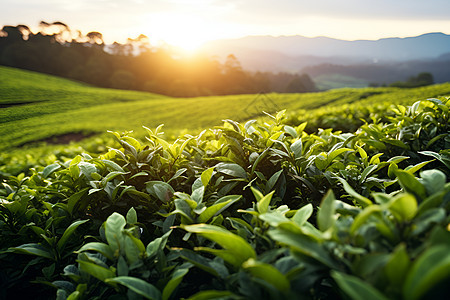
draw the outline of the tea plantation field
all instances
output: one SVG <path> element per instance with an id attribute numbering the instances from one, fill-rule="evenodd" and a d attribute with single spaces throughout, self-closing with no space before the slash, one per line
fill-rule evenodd
<path id="1" fill-rule="evenodd" d="M 311 94 L 244 95 L 179 99 L 144 93 L 95 88 L 48 76 L 0 67 L 1 113 L 0 202 L 0 299 L 191 299 L 351 299 L 402 300 L 445 299 L 450 291 L 450 83 L 408 90 L 385 88 L 343 89 Z M 100 134 L 75 144 L 16 149 L 22 145 L 69 133 Z M 100 136 L 107 130 L 112 130 L 107 139 Z"/>
<path id="2" fill-rule="evenodd" d="M 60 78 L 6 67 L 0 67 L 0 150 L 9 149 L 44 140 L 58 142 L 58 137 L 73 133 L 104 135 L 107 130 L 118 131 L 134 130 L 137 136 L 142 136 L 146 133 L 142 126 L 154 128 L 163 123 L 165 132 L 176 136 L 184 129 L 198 132 L 204 128 L 222 124 L 222 120 L 227 119 L 242 121 L 261 116 L 263 111 L 271 113 L 284 109 L 302 119 L 307 120 L 324 106 L 333 111 L 337 108 L 346 109 L 343 104 L 359 104 L 363 107 L 377 103 L 384 109 L 384 104 L 410 104 L 419 99 L 441 96 L 450 94 L 450 83 L 422 88 L 406 90 L 389 88 L 341 89 L 321 93 L 301 94 L 277 94 L 220 96 L 193 98 L 171 98 L 150 93 L 97 88 Z M 316 126 L 326 126 L 333 125 L 325 123 Z M 358 122 L 358 115 L 354 117 Z"/>

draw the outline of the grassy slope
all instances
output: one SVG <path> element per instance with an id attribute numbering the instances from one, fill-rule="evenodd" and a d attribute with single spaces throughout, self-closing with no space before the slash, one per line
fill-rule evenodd
<path id="1" fill-rule="evenodd" d="M 420 99 L 450 94 L 450 83 L 422 88 L 405 90 L 392 88 L 338 89 L 320 93 L 218 96 L 191 98 L 171 98 L 149 93 L 97 88 L 55 77 L 0 66 L 0 105 L 5 105 L 0 111 L 0 149 L 5 149 L 54 136 L 72 132 L 90 132 L 103 133 L 109 130 L 119 131 L 134 130 L 139 134 L 143 133 L 142 125 L 152 128 L 165 123 L 165 130 L 174 133 L 183 129 L 196 130 L 220 124 L 221 120 L 229 118 L 240 121 L 253 118 L 263 111 L 273 112 L 283 109 L 291 111 L 304 109 L 310 112 L 324 105 L 340 105 L 344 103 L 387 101 L 394 103 L 411 103 Z M 10 104 L 28 102 L 27 104 L 4 107 Z"/>

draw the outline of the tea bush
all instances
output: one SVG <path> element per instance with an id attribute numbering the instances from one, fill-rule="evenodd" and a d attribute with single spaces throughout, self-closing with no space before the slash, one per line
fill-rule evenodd
<path id="1" fill-rule="evenodd" d="M 410 106 L 397 105 L 381 117 L 381 108 L 368 111 L 370 122 L 366 121 L 345 132 L 328 129 L 307 130 L 308 124 L 281 111 L 266 122 L 252 120 L 244 123 L 228 120 L 221 126 L 205 130 L 196 136 L 185 135 L 170 143 L 162 137 L 162 127 L 147 130 L 147 142 L 139 141 L 128 134 L 111 133 L 118 142 L 99 155 L 73 151 L 41 161 L 28 160 L 25 172 L 18 173 L 9 167 L 4 167 L 0 189 L 1 296 L 67 299 L 346 299 L 422 299 L 446 297 L 450 280 L 450 137 L 448 126 L 450 98 L 421 100 Z M 340 112 L 326 116 L 338 120 Z M 323 122 L 311 117 L 311 124 Z M 347 117 L 338 122 L 345 125 Z"/>

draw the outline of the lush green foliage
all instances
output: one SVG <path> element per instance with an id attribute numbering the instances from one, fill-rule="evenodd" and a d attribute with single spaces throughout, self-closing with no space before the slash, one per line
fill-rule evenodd
<path id="1" fill-rule="evenodd" d="M 118 143 L 97 156 L 84 153 L 71 157 L 70 151 L 27 167 L 27 173 L 13 174 L 5 167 L 0 188 L 1 293 L 6 298 L 17 294 L 57 299 L 177 299 L 182 297 L 192 299 L 420 299 L 445 297 L 450 279 L 450 150 L 449 117 L 450 99 L 442 97 L 417 102 L 410 106 L 397 105 L 384 115 L 382 105 L 361 111 L 366 121 L 352 121 L 351 114 L 359 110 L 360 106 L 348 106 L 334 99 L 341 109 L 329 114 L 326 109 L 316 111 L 309 124 L 282 110 L 266 122 L 250 121 L 242 123 L 228 120 L 221 126 L 206 130 L 195 136 L 185 135 L 172 142 L 163 139 L 161 128 L 148 129 L 145 143 L 127 134 L 112 133 Z M 328 129 L 314 129 L 327 122 L 335 122 L 356 129 L 345 132 Z"/>

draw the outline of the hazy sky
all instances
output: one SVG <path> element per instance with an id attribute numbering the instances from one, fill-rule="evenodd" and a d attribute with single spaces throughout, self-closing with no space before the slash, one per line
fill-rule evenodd
<path id="1" fill-rule="evenodd" d="M 326 36 L 344 39 L 374 39 L 398 36 L 403 37 L 438 31 L 450 34 L 450 0 L 278 0 L 274 1 L 258 0 L 141 0 L 0 0 L 0 25 L 12 25 L 25 24 L 33 28 L 42 20 L 49 22 L 60 21 L 65 23 L 73 29 L 78 29 L 85 33 L 92 31 L 102 32 L 107 42 L 117 41 L 124 42 L 127 37 L 136 37 L 141 33 L 147 35 L 153 43 L 164 40 L 170 43 L 189 48 L 211 39 L 242 37 L 248 35 L 283 35 Z"/>

